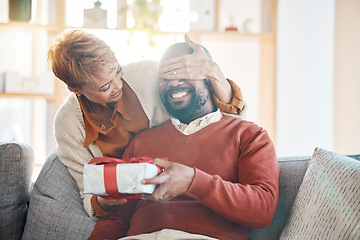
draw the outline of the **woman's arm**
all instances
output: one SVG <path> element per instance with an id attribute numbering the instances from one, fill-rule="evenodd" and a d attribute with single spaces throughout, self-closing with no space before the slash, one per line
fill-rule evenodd
<path id="1" fill-rule="evenodd" d="M 91 199 L 92 195 L 88 194 L 84 194 L 83 177 L 83 166 L 89 162 L 94 157 L 102 157 L 102 153 L 95 143 L 93 143 L 86 147 L 83 147 L 85 136 L 85 126 L 81 109 L 75 94 L 71 94 L 56 114 L 54 125 L 54 131 L 56 140 L 58 145 L 57 148 L 57 153 L 61 161 L 66 167 L 76 182 L 80 191 L 80 195 L 83 200 L 85 210 L 91 218 L 95 218 L 93 210 L 91 206 Z"/>

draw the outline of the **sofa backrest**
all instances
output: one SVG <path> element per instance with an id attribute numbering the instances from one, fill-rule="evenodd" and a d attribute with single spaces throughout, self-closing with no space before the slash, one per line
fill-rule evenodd
<path id="1" fill-rule="evenodd" d="M 0 198 L 0 239 L 14 240 L 21 239 L 21 237 L 26 219 L 26 215 L 28 207 L 30 192 L 31 177 L 33 169 L 34 154 L 32 148 L 28 145 L 20 143 L 11 143 L 0 143 L 0 187 L 1 191 Z"/>

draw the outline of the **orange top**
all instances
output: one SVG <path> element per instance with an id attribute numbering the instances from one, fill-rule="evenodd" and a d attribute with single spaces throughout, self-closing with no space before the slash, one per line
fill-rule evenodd
<path id="1" fill-rule="evenodd" d="M 124 82 L 123 87 L 123 95 L 120 101 L 115 104 L 113 111 L 109 117 L 110 117 L 111 126 L 105 130 L 101 129 L 98 122 L 91 118 L 89 110 L 86 103 L 87 99 L 83 96 L 79 97 L 79 101 L 84 115 L 86 137 L 85 138 L 84 147 L 88 146 L 91 143 L 95 141 L 105 157 L 112 157 L 121 158 L 125 148 L 135 135 L 145 129 L 149 128 L 149 121 L 134 91 Z"/>

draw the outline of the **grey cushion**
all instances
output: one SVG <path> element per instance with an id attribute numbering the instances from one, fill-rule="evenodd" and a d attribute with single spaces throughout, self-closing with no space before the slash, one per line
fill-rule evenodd
<path id="1" fill-rule="evenodd" d="M 295 201 L 292 207 L 291 214 L 281 235 L 280 239 L 360 239 L 360 220 L 359 216 L 360 210 L 360 202 L 358 198 L 360 191 L 360 162 L 350 157 L 332 152 L 324 149 L 316 148 L 296 197 Z"/>
<path id="2" fill-rule="evenodd" d="M 0 187 L 1 191 L 0 198 L 0 239 L 12 240 L 15 239 L 21 239 L 22 232 L 24 227 L 30 192 L 31 175 L 33 170 L 33 163 L 34 157 L 32 148 L 26 144 L 16 143 L 0 143 Z"/>
<path id="3" fill-rule="evenodd" d="M 37 180 L 31 193 L 28 215 L 23 237 L 24 240 L 31 239 L 41 240 L 56 239 L 87 239 L 90 235 L 96 222 L 90 218 L 84 210 L 82 201 L 80 197 L 76 183 L 64 165 L 60 161 L 54 151 L 48 158 Z"/>
<path id="4" fill-rule="evenodd" d="M 279 190 L 279 200 L 276 212 L 273 219 L 271 223 L 268 227 L 261 229 L 256 229 L 252 231 L 251 238 L 253 240 L 278 240 L 290 214 L 292 206 L 295 200 L 298 191 L 308 167 L 311 157 L 312 156 L 300 156 L 298 157 L 287 157 L 279 158 L 280 173 Z M 360 154 L 356 155 L 348 155 L 348 156 L 358 160 L 360 160 Z"/>
<path id="5" fill-rule="evenodd" d="M 297 193 L 309 164 L 311 156 L 305 156 L 301 157 L 291 157 L 279 158 L 280 173 L 279 190 L 279 200 L 276 212 L 272 221 L 270 225 L 266 228 L 253 230 L 251 237 L 254 240 L 274 240 L 278 240 L 285 225 L 291 209 L 293 203 L 296 197 Z"/>

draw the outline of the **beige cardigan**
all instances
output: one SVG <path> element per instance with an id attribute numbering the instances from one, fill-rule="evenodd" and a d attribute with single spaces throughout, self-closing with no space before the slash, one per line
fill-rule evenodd
<path id="1" fill-rule="evenodd" d="M 57 142 L 57 153 L 62 163 L 66 166 L 78 185 L 81 197 L 83 200 L 85 210 L 91 218 L 95 218 L 93 209 L 92 209 L 90 200 L 92 195 L 83 193 L 84 189 L 83 182 L 83 166 L 89 162 L 94 157 L 102 157 L 102 153 L 96 143 L 92 143 L 88 146 L 84 148 L 85 134 L 85 126 L 82 112 L 79 103 L 75 94 L 71 93 L 67 99 L 56 114 L 54 126 L 55 137 Z M 152 61 L 141 61 L 143 62 L 134 63 L 124 66 L 124 79 L 136 94 L 150 122 L 149 127 L 153 127 L 161 124 L 168 120 L 169 117 L 160 99 L 159 90 L 159 79 L 157 75 L 158 62 Z"/>

